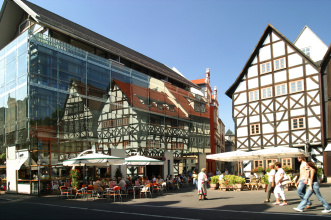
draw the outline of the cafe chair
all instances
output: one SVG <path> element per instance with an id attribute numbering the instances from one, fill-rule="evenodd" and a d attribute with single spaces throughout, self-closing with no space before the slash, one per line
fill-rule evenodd
<path id="1" fill-rule="evenodd" d="M 140 197 L 145 194 L 147 199 L 148 196 L 146 195 L 149 193 L 151 198 L 152 198 L 151 187 L 150 183 L 149 185 L 148 183 L 147 185 L 141 188 L 140 193 Z"/>

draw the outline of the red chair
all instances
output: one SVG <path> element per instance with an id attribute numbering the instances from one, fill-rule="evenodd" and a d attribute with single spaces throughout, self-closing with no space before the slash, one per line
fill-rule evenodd
<path id="1" fill-rule="evenodd" d="M 122 203 L 121 190 L 122 189 L 118 186 L 117 186 L 112 187 L 114 188 L 108 189 L 107 195 L 107 199 L 113 196 L 114 198 L 114 202 L 116 202 L 116 196 L 120 198 Z"/>

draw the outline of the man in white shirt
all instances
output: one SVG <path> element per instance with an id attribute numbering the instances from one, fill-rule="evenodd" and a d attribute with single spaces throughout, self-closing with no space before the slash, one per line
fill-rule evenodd
<path id="1" fill-rule="evenodd" d="M 121 190 L 125 191 L 126 190 L 125 185 L 126 187 L 126 183 L 120 176 L 118 179 L 119 181 L 118 186 L 120 186 Z"/>
<path id="2" fill-rule="evenodd" d="M 306 191 L 306 185 L 308 182 L 309 175 L 309 171 L 306 167 L 306 158 L 303 156 L 299 156 L 298 159 L 299 162 L 301 162 L 300 169 L 300 175 L 296 184 L 297 184 L 297 192 L 300 198 L 303 199 Z M 308 201 L 306 208 L 310 208 L 312 204 L 312 202 L 310 201 Z"/>

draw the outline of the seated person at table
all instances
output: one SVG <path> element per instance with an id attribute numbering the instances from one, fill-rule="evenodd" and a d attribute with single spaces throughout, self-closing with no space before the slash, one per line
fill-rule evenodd
<path id="1" fill-rule="evenodd" d="M 162 176 L 159 175 L 156 181 L 157 183 L 161 183 L 165 181 L 160 177 Z"/>
<path id="2" fill-rule="evenodd" d="M 130 185 L 131 184 L 131 180 L 130 176 L 127 176 L 127 179 L 125 181 L 127 185 Z"/>
<path id="3" fill-rule="evenodd" d="M 249 176 L 248 174 L 248 178 L 253 179 L 251 178 L 256 178 L 254 174 L 253 173 L 252 171 Z"/>
<path id="4" fill-rule="evenodd" d="M 93 185 L 94 190 L 96 190 L 98 194 L 99 197 L 99 193 L 103 191 L 102 183 L 99 178 L 97 178 L 95 183 Z"/>
<path id="5" fill-rule="evenodd" d="M 152 177 L 152 182 L 155 183 L 156 183 L 156 178 L 154 174 Z"/>
<path id="6" fill-rule="evenodd" d="M 120 177 L 118 177 L 119 182 L 118 185 L 119 187 L 120 185 L 121 190 L 125 190 L 126 189 L 125 185 L 126 187 L 126 182 Z"/>

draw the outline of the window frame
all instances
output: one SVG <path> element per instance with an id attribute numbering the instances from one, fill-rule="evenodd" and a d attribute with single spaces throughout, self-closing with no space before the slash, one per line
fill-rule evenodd
<path id="1" fill-rule="evenodd" d="M 261 88 L 261 99 L 266 99 L 274 97 L 273 96 L 272 87 L 271 86 L 269 87 Z M 264 97 L 264 92 L 265 90 L 267 95 L 268 93 L 268 89 L 270 89 L 270 96 Z"/>
<path id="2" fill-rule="evenodd" d="M 282 168 L 284 166 L 290 166 L 288 167 L 293 168 L 292 163 L 292 158 L 282 158 L 281 161 Z M 289 163 L 291 165 L 288 165 L 288 161 Z M 285 165 L 284 163 L 285 160 Z"/>
<path id="3" fill-rule="evenodd" d="M 290 93 L 292 93 L 303 92 L 304 90 L 304 86 L 303 79 L 299 79 L 301 80 L 297 80 L 289 82 L 290 84 Z M 301 82 L 301 86 L 302 88 L 299 92 L 298 87 L 298 82 Z M 293 91 L 292 86 L 293 83 L 295 83 L 295 91 Z"/>
<path id="4" fill-rule="evenodd" d="M 273 71 L 272 70 L 271 61 L 268 61 L 260 64 L 260 73 L 263 74 L 269 73 Z M 268 68 L 268 63 L 269 65 L 269 71 Z M 265 71 L 262 70 L 265 69 Z"/>
<path id="5" fill-rule="evenodd" d="M 281 58 L 276 59 L 272 62 L 274 62 L 274 71 L 279 71 L 277 70 L 285 69 L 286 67 L 286 62 L 285 57 L 283 57 Z M 279 61 L 279 68 L 277 68 L 277 63 L 276 65 L 277 61 Z M 282 63 L 283 60 L 283 66 L 281 65 Z"/>
<path id="6" fill-rule="evenodd" d="M 253 101 L 251 102 L 259 100 L 259 90 L 257 89 L 255 90 L 249 91 L 249 101 Z M 253 94 L 253 98 L 255 99 L 251 99 L 251 93 Z M 255 92 L 257 92 L 257 98 L 255 98 L 255 94 L 256 96 Z"/>
<path id="7" fill-rule="evenodd" d="M 261 134 L 260 123 L 253 123 L 255 124 L 250 124 L 249 129 L 250 127 L 250 135 L 257 135 Z M 257 129 L 256 129 L 258 126 L 258 134 L 256 131 Z M 252 132 L 252 131 L 252 126 L 254 130 L 254 132 Z"/>
<path id="8" fill-rule="evenodd" d="M 278 159 L 266 159 L 266 167 L 269 167 L 269 163 L 273 163 L 278 162 Z"/>
<path id="9" fill-rule="evenodd" d="M 283 84 L 279 84 L 275 85 L 275 96 L 280 96 L 288 94 L 287 93 L 287 83 L 281 83 Z M 277 87 L 280 87 L 281 94 L 277 94 Z M 282 86 L 285 86 L 285 93 L 282 93 Z"/>
<path id="10" fill-rule="evenodd" d="M 254 160 L 253 165 L 254 163 L 254 168 L 260 167 L 264 168 L 263 164 L 263 160 Z M 257 162 L 257 167 L 256 165 Z"/>
<path id="11" fill-rule="evenodd" d="M 305 116 L 301 116 L 299 117 L 291 118 L 291 128 L 292 130 L 296 130 L 305 129 L 306 127 Z M 300 127 L 300 122 L 298 121 L 297 124 L 298 122 L 298 126 L 296 129 L 294 126 L 294 120 L 300 120 L 301 118 L 303 121 L 303 125 L 304 126 Z"/>
<path id="12" fill-rule="evenodd" d="M 302 48 L 301 51 L 306 55 L 309 57 L 312 57 L 310 56 L 311 54 L 311 47 L 304 47 L 306 48 Z M 308 51 L 309 54 L 307 54 L 307 49 L 309 49 L 309 53 Z"/>

